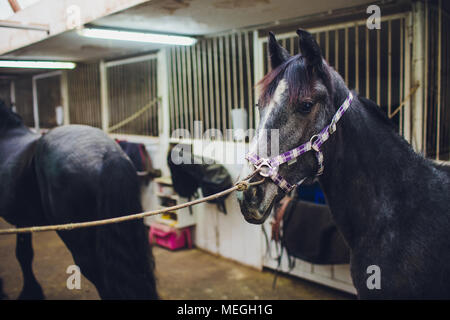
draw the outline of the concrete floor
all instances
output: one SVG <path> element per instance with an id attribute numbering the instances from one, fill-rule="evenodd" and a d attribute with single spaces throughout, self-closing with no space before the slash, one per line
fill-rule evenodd
<path id="1" fill-rule="evenodd" d="M 283 275 L 278 278 L 276 290 L 272 290 L 273 272 L 268 270 L 260 271 L 208 253 L 198 249 L 184 250 L 173 252 L 155 246 L 153 250 L 156 262 L 156 275 L 158 279 L 158 289 L 160 296 L 164 299 L 332 299 L 353 299 L 353 296 L 326 287 L 293 277 Z M 33 239 L 35 254 L 33 266 L 36 277 L 42 286 L 47 299 L 99 299 L 96 289 L 86 278 L 82 277 L 80 290 L 70 290 L 66 288 L 67 277 L 66 270 L 68 266 L 74 264 L 71 255 L 57 235 L 53 232 L 34 234 Z M 22 289 L 22 274 L 18 263 L 15 257 L 15 236 L 0 236 L 0 277 L 3 281 L 4 291 L 9 299 L 16 299 Z M 0 228 L 10 227 L 4 220 L 0 219 Z"/>

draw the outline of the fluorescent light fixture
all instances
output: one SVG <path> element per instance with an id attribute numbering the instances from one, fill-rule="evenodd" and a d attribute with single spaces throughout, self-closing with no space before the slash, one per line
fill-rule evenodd
<path id="1" fill-rule="evenodd" d="M 0 60 L 0 68 L 24 68 L 47 69 L 74 69 L 76 66 L 76 64 L 71 62 L 43 61 L 35 61 L 15 60 Z"/>
<path id="2" fill-rule="evenodd" d="M 180 45 L 189 46 L 195 44 L 197 40 L 193 37 L 172 35 L 151 33 L 128 31 L 106 29 L 92 28 L 86 28 L 79 30 L 79 34 L 86 37 L 95 38 L 115 40 L 131 41 L 151 43 L 156 43 L 172 45 Z"/>

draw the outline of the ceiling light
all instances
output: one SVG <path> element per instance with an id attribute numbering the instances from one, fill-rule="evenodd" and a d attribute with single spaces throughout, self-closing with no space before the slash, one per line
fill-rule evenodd
<path id="1" fill-rule="evenodd" d="M 85 28 L 80 30 L 79 29 L 79 34 L 86 37 L 95 38 L 115 40 L 131 41 L 151 43 L 156 43 L 172 45 L 182 45 L 187 46 L 195 44 L 197 40 L 193 37 L 173 35 L 128 31 L 106 29 L 94 28 Z"/>
<path id="2" fill-rule="evenodd" d="M 76 66 L 76 64 L 72 62 L 44 61 L 36 61 L 14 60 L 0 60 L 0 67 L 5 68 L 24 68 L 47 69 L 74 69 Z"/>

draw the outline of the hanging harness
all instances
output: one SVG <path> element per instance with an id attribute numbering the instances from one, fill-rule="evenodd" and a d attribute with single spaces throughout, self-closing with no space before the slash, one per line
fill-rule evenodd
<path id="1" fill-rule="evenodd" d="M 336 125 L 339 120 L 352 103 L 353 97 L 352 93 L 349 92 L 348 96 L 336 112 L 329 125 L 324 128 L 321 132 L 311 137 L 309 141 L 295 148 L 280 155 L 270 158 L 263 158 L 254 153 L 249 152 L 245 158 L 254 165 L 255 169 L 259 170 L 259 174 L 263 177 L 270 177 L 274 183 L 286 192 L 290 192 L 294 188 L 302 184 L 306 179 L 306 177 L 295 184 L 291 184 L 278 174 L 278 169 L 280 165 L 293 160 L 312 149 L 314 151 L 318 162 L 318 170 L 315 176 L 320 176 L 323 172 L 323 154 L 320 149 L 323 143 L 328 140 L 332 133 L 336 132 Z"/>

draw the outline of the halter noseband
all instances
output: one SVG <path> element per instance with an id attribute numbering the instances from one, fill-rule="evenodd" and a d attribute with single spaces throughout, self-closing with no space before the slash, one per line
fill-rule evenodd
<path id="1" fill-rule="evenodd" d="M 292 185 L 278 174 L 278 168 L 280 165 L 290 161 L 311 150 L 315 152 L 319 167 L 316 176 L 320 176 L 323 172 L 323 154 L 320 149 L 323 143 L 328 140 L 332 133 L 336 132 L 336 124 L 345 112 L 350 106 L 354 96 L 349 92 L 348 96 L 333 117 L 329 125 L 324 128 L 321 132 L 311 137 L 309 141 L 291 150 L 272 158 L 263 158 L 254 153 L 249 152 L 245 158 L 255 166 L 255 168 L 260 170 L 259 174 L 264 177 L 270 177 L 274 183 L 286 192 L 290 192 L 291 190 L 305 181 L 306 177 L 301 180 L 297 183 Z"/>

